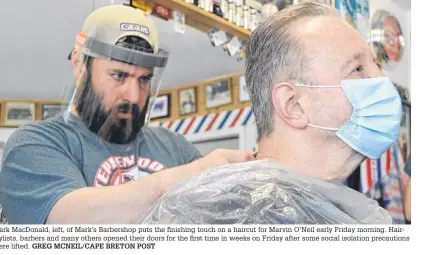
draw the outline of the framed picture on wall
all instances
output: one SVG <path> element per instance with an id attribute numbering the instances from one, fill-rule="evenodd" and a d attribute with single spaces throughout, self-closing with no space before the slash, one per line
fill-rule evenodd
<path id="1" fill-rule="evenodd" d="M 4 149 L 7 141 L 10 136 L 16 129 L 17 128 L 12 128 L 0 127 L 0 167 L 1 169 L 1 164 L 3 157 Z M 0 206 L 0 226 L 1 224 L 5 224 L 7 223 L 7 219 L 3 213 L 1 205 Z"/>
<path id="2" fill-rule="evenodd" d="M 55 116 L 63 112 L 67 107 L 67 105 L 59 104 L 44 104 L 42 107 L 42 119 L 44 120 L 51 117 Z"/>
<path id="3" fill-rule="evenodd" d="M 232 103 L 231 80 L 229 79 L 226 80 L 218 81 L 206 86 L 205 88 L 206 100 L 206 104 L 207 108 L 211 108 L 228 104 Z"/>
<path id="4" fill-rule="evenodd" d="M 404 103 L 402 105 L 402 111 L 403 109 L 402 115 L 402 119 L 400 127 L 399 143 L 403 158 L 406 160 L 408 157 L 410 153 L 411 143 L 411 108 L 410 104 Z"/>
<path id="5" fill-rule="evenodd" d="M 35 121 L 35 103 L 17 102 L 7 102 L 6 104 L 6 108 L 5 125 L 8 126 L 17 126 L 28 123 L 34 121 Z"/>
<path id="6" fill-rule="evenodd" d="M 156 97 L 152 106 L 150 113 L 150 118 L 151 120 L 161 118 L 165 118 L 170 116 L 171 98 L 171 94 L 163 94 L 165 95 L 160 95 Z"/>
<path id="7" fill-rule="evenodd" d="M 197 99 L 196 88 L 187 88 L 189 89 L 185 89 L 179 90 L 179 111 L 181 116 L 197 112 Z"/>
<path id="8" fill-rule="evenodd" d="M 245 76 L 241 76 L 240 78 L 239 76 L 239 101 L 242 102 L 250 101 L 250 99 L 248 91 L 246 84 Z"/>
<path id="9" fill-rule="evenodd" d="M 0 127 L 0 162 L 2 162 L 3 153 L 5 145 L 8 139 L 11 135 L 17 128 L 5 127 Z"/>

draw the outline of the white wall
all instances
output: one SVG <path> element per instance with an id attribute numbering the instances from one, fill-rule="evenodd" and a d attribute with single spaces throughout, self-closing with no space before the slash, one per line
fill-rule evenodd
<path id="1" fill-rule="evenodd" d="M 20 1 L 1 1 L 0 14 L 0 32 L 1 36 L 0 45 L 0 98 L 54 98 L 59 99 L 64 85 L 71 85 L 73 81 L 70 66 L 67 60 L 67 56 L 72 48 L 75 34 L 82 25 L 83 19 L 92 9 L 92 1 L 80 0 L 67 1 L 53 0 L 24 0 Z M 59 7 L 58 1 L 62 5 L 69 4 L 68 8 Z"/>
<path id="2" fill-rule="evenodd" d="M 405 45 L 402 58 L 397 64 L 394 70 L 389 71 L 387 70 L 384 71 L 386 75 L 399 84 L 408 88 L 410 93 L 410 80 L 410 61 L 411 57 L 410 46 L 410 35 L 411 29 L 410 16 L 411 12 L 410 7 L 410 0 L 371 0 L 370 5 L 371 17 L 375 11 L 381 9 L 387 11 L 391 13 L 395 16 L 399 23 L 401 27 L 402 31 L 404 37 Z"/>
<path id="3" fill-rule="evenodd" d="M 126 0 L 35 0 L 21 0 L 17 1 L 1 1 L 0 14 L 0 98 L 19 98 L 62 99 L 62 92 L 66 89 L 68 97 L 74 84 L 70 63 L 68 62 L 67 57 L 73 46 L 75 36 L 81 27 L 84 19 L 92 10 L 112 3 L 119 4 Z M 170 46 L 171 54 L 163 82 L 163 87 L 168 87 L 190 83 L 214 77 L 242 71 L 244 64 L 229 56 L 220 49 L 211 46 L 206 34 L 189 27 L 184 35 L 178 34 L 173 31 L 173 21 L 167 22 L 157 18 L 153 18 L 158 28 L 160 40 Z"/>

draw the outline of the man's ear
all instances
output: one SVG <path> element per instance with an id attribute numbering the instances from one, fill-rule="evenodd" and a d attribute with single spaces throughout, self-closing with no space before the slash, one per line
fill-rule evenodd
<path id="1" fill-rule="evenodd" d="M 83 62 L 83 55 L 76 49 L 74 49 L 71 54 L 71 61 L 73 70 L 76 80 L 79 80 L 82 76 L 85 71 L 86 68 Z"/>
<path id="2" fill-rule="evenodd" d="M 272 101 L 275 111 L 279 118 L 283 119 L 287 124 L 295 128 L 301 129 L 306 127 L 308 123 L 308 117 L 306 113 L 305 108 L 301 99 L 300 91 L 294 83 L 282 82 L 275 85 L 272 92 Z"/>

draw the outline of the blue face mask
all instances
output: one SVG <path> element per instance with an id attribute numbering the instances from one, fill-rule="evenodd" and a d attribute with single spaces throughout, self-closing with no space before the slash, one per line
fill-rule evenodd
<path id="1" fill-rule="evenodd" d="M 388 77 L 379 77 L 381 78 L 359 79 L 342 80 L 341 86 L 320 86 L 297 84 L 300 87 L 325 88 L 342 88 L 345 94 L 353 107 L 353 111 L 349 121 L 339 128 L 330 128 L 308 124 L 308 126 L 321 129 L 337 131 L 336 135 L 352 148 L 367 157 L 373 159 L 380 158 L 383 153 L 398 139 L 402 112 L 401 99 L 396 89 Z"/>

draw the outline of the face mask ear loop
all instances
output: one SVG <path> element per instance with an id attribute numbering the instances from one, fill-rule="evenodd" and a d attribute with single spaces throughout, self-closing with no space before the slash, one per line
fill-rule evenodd
<path id="1" fill-rule="evenodd" d="M 342 88 L 342 87 L 337 85 L 327 86 L 310 85 L 300 84 L 296 84 L 296 86 L 301 87 L 318 88 Z M 320 129 L 331 131 L 337 131 L 340 129 L 338 128 L 333 128 L 325 127 L 309 124 L 307 126 Z"/>
<path id="2" fill-rule="evenodd" d="M 296 86 L 301 87 L 317 88 L 341 88 L 341 86 L 335 85 L 326 85 L 328 86 L 323 85 L 319 86 L 321 85 L 308 85 L 300 84 L 296 84 Z"/>
<path id="3" fill-rule="evenodd" d="M 307 125 L 307 126 L 320 129 L 331 131 L 337 131 L 340 129 L 336 128 L 331 128 L 319 126 L 310 124 Z"/>

